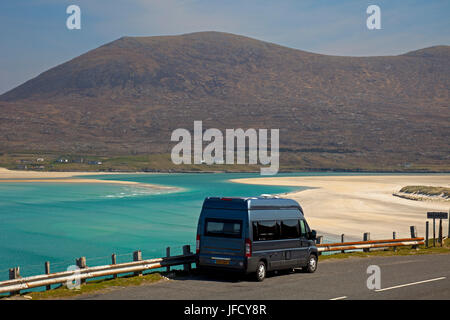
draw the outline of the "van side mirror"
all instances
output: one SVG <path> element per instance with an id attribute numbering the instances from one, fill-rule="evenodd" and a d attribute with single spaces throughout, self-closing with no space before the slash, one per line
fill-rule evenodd
<path id="1" fill-rule="evenodd" d="M 316 240 L 317 234 L 316 230 L 312 230 L 309 234 L 309 239 L 312 240 Z"/>

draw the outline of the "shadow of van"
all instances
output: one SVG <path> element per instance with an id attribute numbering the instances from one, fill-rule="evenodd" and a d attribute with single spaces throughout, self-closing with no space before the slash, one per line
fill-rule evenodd
<path id="1" fill-rule="evenodd" d="M 254 273 L 246 274 L 238 272 L 227 271 L 208 269 L 202 269 L 196 268 L 192 269 L 190 273 L 184 272 L 179 272 L 172 278 L 175 280 L 189 280 L 206 281 L 217 282 L 234 283 L 238 283 L 242 281 L 251 282 L 256 282 Z M 268 271 L 267 278 L 269 278 L 288 275 L 296 273 L 300 273 L 304 272 L 300 269 L 288 269 L 286 270 Z"/>

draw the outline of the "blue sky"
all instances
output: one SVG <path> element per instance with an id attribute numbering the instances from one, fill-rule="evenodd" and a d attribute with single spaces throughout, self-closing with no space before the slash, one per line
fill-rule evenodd
<path id="1" fill-rule="evenodd" d="M 0 63 L 0 94 L 9 90 L 48 69 L 108 42 L 124 36 L 153 36 L 215 30 L 244 35 L 294 48 L 325 54 L 358 56 L 393 55 L 439 44 L 450 45 L 450 0 L 433 1 L 397 0 L 380 1 L 310 0 L 306 1 L 226 0 L 219 1 L 211 0 L 104 0 L 100 1 L 88 0 L 75 1 L 57 0 L 1 0 L 0 5 L 1 58 Z M 81 30 L 67 30 L 66 25 L 66 7 L 72 3 L 81 7 Z M 381 9 L 381 30 L 368 30 L 366 26 L 366 7 L 376 3 Z"/>

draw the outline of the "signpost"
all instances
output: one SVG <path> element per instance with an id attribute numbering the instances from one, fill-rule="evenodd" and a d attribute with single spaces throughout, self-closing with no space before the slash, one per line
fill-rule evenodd
<path id="1" fill-rule="evenodd" d="M 441 219 L 439 220 L 440 226 L 440 230 L 439 235 L 441 244 L 442 246 L 442 219 L 448 219 L 449 215 L 448 216 L 448 212 L 427 212 L 427 218 L 429 219 L 433 219 L 433 244 L 434 248 L 436 246 L 435 243 L 436 236 L 435 231 L 435 219 Z M 450 231 L 450 227 L 449 225 L 449 229 Z"/>

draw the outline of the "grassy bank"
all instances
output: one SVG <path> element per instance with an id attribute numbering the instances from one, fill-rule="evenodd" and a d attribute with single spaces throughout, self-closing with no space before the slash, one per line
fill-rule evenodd
<path id="1" fill-rule="evenodd" d="M 319 261 L 338 259 L 353 258 L 351 257 L 361 258 L 379 256 L 400 256 L 411 255 L 434 254 L 450 254 L 450 239 L 445 239 L 442 247 L 438 244 L 438 240 L 436 238 L 436 247 L 431 247 L 433 243 L 431 238 L 429 242 L 430 247 L 427 248 L 423 245 L 418 246 L 418 249 L 413 249 L 409 246 L 405 247 L 398 247 L 396 252 L 392 248 L 381 250 L 372 251 L 366 252 L 361 252 L 361 251 L 345 253 L 339 253 L 327 255 L 322 255 L 319 257 Z"/>
<path id="2" fill-rule="evenodd" d="M 445 198 L 450 198 L 450 188 L 446 187 L 424 186 L 406 186 L 402 188 L 401 187 L 400 192 L 405 193 L 412 194 L 416 194 L 430 196 L 441 196 Z"/>
<path id="3" fill-rule="evenodd" d="M 140 172 L 209 172 L 213 171 L 226 172 L 259 172 L 261 166 L 247 164 L 237 165 L 217 164 L 213 165 L 201 164 L 188 164 L 176 165 L 172 163 L 170 154 L 126 155 L 65 154 L 45 153 L 19 152 L 15 153 L 0 153 L 0 166 L 13 170 L 67 171 L 102 171 L 106 172 L 113 171 Z M 405 160 L 400 158 L 380 159 L 376 157 L 359 156 L 352 154 L 352 157 L 346 157 L 340 153 L 312 152 L 307 151 L 297 152 L 280 151 L 280 171 L 338 171 L 371 172 L 377 171 L 390 172 L 450 172 L 450 163 L 443 161 L 418 160 L 418 162 L 405 164 Z"/>
<path id="4" fill-rule="evenodd" d="M 71 298 L 79 295 L 86 294 L 101 293 L 110 290 L 118 289 L 129 286 L 136 286 L 154 283 L 161 281 L 165 279 L 160 273 L 152 272 L 139 277 L 140 276 L 124 276 L 113 279 L 113 278 L 97 280 L 88 280 L 85 284 L 81 286 L 79 290 L 75 289 L 68 289 L 65 285 L 48 291 L 32 292 L 24 293 L 14 298 L 20 298 L 36 300 L 45 299 L 62 299 Z"/>

